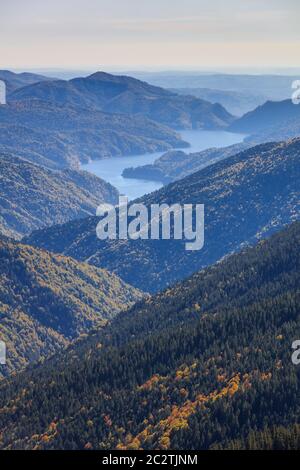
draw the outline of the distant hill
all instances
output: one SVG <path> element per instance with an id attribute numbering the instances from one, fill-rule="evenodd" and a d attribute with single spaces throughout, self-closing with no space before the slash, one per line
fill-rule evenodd
<path id="1" fill-rule="evenodd" d="M 108 183 L 93 175 L 84 171 L 66 169 L 61 171 L 53 171 L 31 163 L 14 155 L 0 154 L 0 232 L 13 237 L 20 238 L 35 229 L 66 222 L 70 220 L 95 214 L 96 208 L 101 202 L 108 202 L 114 204 L 118 203 L 118 191 Z"/>
<path id="2" fill-rule="evenodd" d="M 28 369 L 7 383 L 0 384 L 0 427 L 3 431 L 0 440 L 1 449 L 123 449 L 192 450 L 228 448 L 233 449 L 299 449 L 300 431 L 298 420 L 300 410 L 299 399 L 299 368 L 291 362 L 291 346 L 299 331 L 299 298 L 300 223 L 295 223 L 287 229 L 243 252 L 196 274 L 184 282 L 136 305 L 126 312 L 119 315 L 101 331 L 92 335 L 37 367 Z"/>
<path id="3" fill-rule="evenodd" d="M 59 80 L 39 83 L 35 85 L 31 85 L 17 91 L 10 96 L 11 101 L 21 101 L 29 99 L 37 99 L 66 106 L 79 106 L 86 109 L 97 110 L 110 113 L 123 113 L 147 118 L 176 129 L 185 129 L 189 128 L 200 129 L 218 129 L 225 128 L 233 121 L 233 117 L 219 104 L 212 104 L 206 101 L 190 96 L 180 96 L 158 87 L 152 86 L 145 82 L 140 81 L 130 77 L 113 75 L 102 72 L 98 72 L 85 78 L 76 78 L 69 81 Z"/>
<path id="4" fill-rule="evenodd" d="M 22 73 L 16 73 L 6 70 L 0 70 L 0 80 L 4 81 L 7 89 L 7 93 L 9 94 L 18 89 L 28 85 L 43 81 L 50 81 L 49 77 L 46 77 L 42 75 L 24 72 Z"/>
<path id="5" fill-rule="evenodd" d="M 76 167 L 81 162 L 86 162 L 92 159 L 98 159 L 125 155 L 168 150 L 175 147 L 188 147 L 187 143 L 183 142 L 178 134 L 166 127 L 142 117 L 119 114 L 111 114 L 89 109 L 83 109 L 78 106 L 71 106 L 34 99 L 27 99 L 23 101 L 13 101 L 4 106 L 0 106 L 0 151 L 16 153 L 32 161 L 51 168 Z"/>
<path id="6" fill-rule="evenodd" d="M 6 343 L 7 349 L 7 366 L 0 366 L 0 377 L 5 376 L 24 367 L 29 363 L 46 357 L 67 346 L 73 340 L 93 329 L 101 327 L 119 311 L 125 309 L 130 305 L 141 298 L 141 293 L 124 283 L 112 274 L 65 257 L 52 255 L 46 252 L 1 238 L 0 245 L 1 270 L 0 277 L 0 339 Z"/>
<path id="7" fill-rule="evenodd" d="M 296 105 L 290 100 L 286 100 L 277 102 L 273 101 L 269 101 L 246 114 L 232 124 L 230 128 L 231 131 L 251 134 L 276 131 L 276 128 L 285 125 L 286 121 L 297 119 L 300 123 L 300 106 Z"/>
<path id="8" fill-rule="evenodd" d="M 184 95 L 190 95 L 214 103 L 218 103 L 225 107 L 229 112 L 235 116 L 241 116 L 267 101 L 267 96 L 246 92 L 241 92 L 230 90 L 222 90 L 207 88 L 173 88 L 169 91 Z"/>
<path id="9" fill-rule="evenodd" d="M 285 142 L 262 144 L 249 149 L 220 161 L 169 185 L 139 200 L 147 205 L 166 203 L 189 203 L 205 205 L 205 246 L 199 251 L 186 251 L 184 240 L 124 240 L 101 241 L 97 239 L 95 229 L 98 221 L 96 217 L 78 221 L 35 232 L 27 239 L 28 243 L 57 252 L 67 254 L 81 260 L 88 260 L 89 263 L 104 267 L 116 273 L 127 282 L 146 291 L 158 291 L 229 254 L 238 250 L 247 243 L 254 243 L 299 217 L 300 138 Z"/>

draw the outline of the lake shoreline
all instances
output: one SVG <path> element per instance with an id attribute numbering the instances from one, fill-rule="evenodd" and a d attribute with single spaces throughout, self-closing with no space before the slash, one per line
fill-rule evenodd
<path id="1" fill-rule="evenodd" d="M 110 183 L 118 189 L 120 193 L 125 195 L 130 199 L 135 199 L 159 189 L 169 182 L 166 179 L 160 180 L 157 174 L 154 178 L 139 178 L 124 177 L 123 172 L 128 174 L 126 170 L 132 168 L 150 165 L 167 152 L 160 152 L 148 153 L 140 155 L 135 155 L 98 160 L 93 160 L 86 164 L 81 165 L 81 169 L 92 173 Z M 209 148 L 219 148 L 242 142 L 245 136 L 240 134 L 223 131 L 187 130 L 189 131 L 181 131 L 181 137 L 191 145 L 184 150 L 188 154 L 200 152 Z M 182 150 L 184 149 L 171 149 L 174 150 Z"/>

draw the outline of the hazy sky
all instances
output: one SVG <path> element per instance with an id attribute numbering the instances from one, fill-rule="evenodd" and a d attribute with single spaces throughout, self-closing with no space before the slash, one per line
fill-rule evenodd
<path id="1" fill-rule="evenodd" d="M 108 68 L 112 66 L 139 68 L 156 66 L 162 68 L 175 67 L 179 68 L 227 66 L 290 66 L 295 67 L 300 65 L 300 0 L 294 0 L 46 0 L 0 0 L 0 67 L 30 68 L 37 67 L 77 67 Z"/>

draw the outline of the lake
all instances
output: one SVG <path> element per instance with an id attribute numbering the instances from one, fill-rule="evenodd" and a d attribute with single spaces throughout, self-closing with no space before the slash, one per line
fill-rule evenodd
<path id="1" fill-rule="evenodd" d="M 131 156 L 110 158 L 111 159 L 95 160 L 81 166 L 82 169 L 94 174 L 109 182 L 118 189 L 120 193 L 126 195 L 129 199 L 133 199 L 161 188 L 163 185 L 156 181 L 149 181 L 137 179 L 125 178 L 122 175 L 124 168 L 140 166 L 153 163 L 158 158 L 166 152 L 156 152 L 152 153 Z M 190 143 L 190 147 L 183 150 L 187 153 L 197 152 L 212 147 L 223 147 L 242 142 L 245 136 L 241 134 L 219 131 L 187 130 L 180 132 L 182 139 Z"/>

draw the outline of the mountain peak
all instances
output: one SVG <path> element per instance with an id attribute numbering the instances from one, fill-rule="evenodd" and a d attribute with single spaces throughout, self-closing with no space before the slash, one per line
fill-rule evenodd
<path id="1" fill-rule="evenodd" d="M 108 79 L 110 80 L 114 78 L 115 76 L 106 72 L 102 71 L 98 71 L 84 78 L 89 79 Z"/>
<path id="2" fill-rule="evenodd" d="M 136 83 L 142 83 L 150 87 L 152 86 L 148 84 L 132 77 L 124 75 L 115 75 L 102 71 L 98 71 L 86 77 L 87 80 L 98 80 L 103 82 L 105 81 L 113 83 L 122 83 L 127 82 Z"/>

